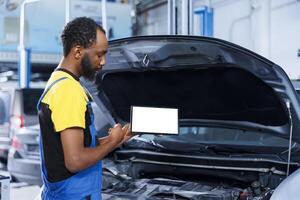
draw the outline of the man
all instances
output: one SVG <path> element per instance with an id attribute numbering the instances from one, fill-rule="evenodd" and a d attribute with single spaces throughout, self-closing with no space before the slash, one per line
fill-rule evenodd
<path id="1" fill-rule="evenodd" d="M 108 136 L 100 141 L 95 141 L 95 130 L 93 122 L 93 114 L 90 105 L 91 98 L 80 84 L 79 77 L 82 76 L 88 79 L 93 80 L 97 71 L 101 69 L 105 63 L 105 55 L 107 51 L 108 45 L 104 30 L 91 19 L 84 17 L 80 17 L 73 20 L 66 25 L 61 36 L 64 56 L 61 61 L 58 67 L 52 74 L 48 82 L 38 105 L 41 134 L 40 138 L 42 175 L 43 182 L 42 199 L 48 200 L 53 199 L 57 200 L 62 199 L 74 200 L 89 199 L 101 199 L 101 160 L 109 153 L 124 142 L 129 139 L 131 134 L 128 125 L 122 128 L 119 123 L 109 130 Z"/>

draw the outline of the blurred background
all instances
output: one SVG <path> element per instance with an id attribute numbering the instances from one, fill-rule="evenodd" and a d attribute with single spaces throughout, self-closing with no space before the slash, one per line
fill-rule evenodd
<path id="1" fill-rule="evenodd" d="M 64 26 L 67 22 L 77 17 L 84 16 L 90 17 L 105 28 L 109 40 L 145 35 L 190 35 L 212 37 L 222 39 L 234 43 L 251 50 L 269 59 L 283 68 L 291 80 L 299 80 L 300 73 L 300 0 L 101 0 L 0 0 L 0 143 L 1 173 L 4 177 L 12 177 L 10 199 L 33 199 L 39 191 L 40 187 L 39 170 L 38 135 L 37 119 L 35 107 L 37 101 L 49 76 L 59 62 L 62 55 L 62 48 L 60 36 Z"/>
<path id="2" fill-rule="evenodd" d="M 58 64 L 62 50 L 60 42 L 60 34 L 66 22 L 80 16 L 87 16 L 92 18 L 102 25 L 105 17 L 105 26 L 109 40 L 132 36 L 147 35 L 182 34 L 199 35 L 223 39 L 240 45 L 266 57 L 284 68 L 291 79 L 298 79 L 300 75 L 298 68 L 299 64 L 300 49 L 299 45 L 300 21 L 300 0 L 294 0 L 106 0 L 104 10 L 102 0 L 41 0 L 37 1 L 29 1 L 24 7 L 24 23 L 23 27 L 24 37 L 23 42 L 24 48 L 30 51 L 30 62 L 34 68 Z M 23 0 L 0 0 L 0 67 L 2 72 L 12 68 L 17 69 L 18 61 L 18 48 L 20 44 L 20 16 Z M 1 83 L 7 79 L 2 75 L 0 79 Z"/>

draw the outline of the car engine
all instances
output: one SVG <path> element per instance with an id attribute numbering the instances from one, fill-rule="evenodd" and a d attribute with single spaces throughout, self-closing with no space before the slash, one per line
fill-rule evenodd
<path id="1" fill-rule="evenodd" d="M 138 200 L 142 199 L 149 200 L 155 200 L 159 199 L 170 200 L 241 200 L 265 200 L 269 199 L 273 191 L 274 190 L 260 187 L 258 180 L 247 187 L 245 185 L 241 186 L 236 182 L 232 182 L 229 184 L 220 179 L 219 182 L 201 181 L 190 181 L 179 179 L 175 177 L 170 177 L 168 178 L 164 177 L 132 178 L 125 173 L 126 169 L 126 165 L 111 165 L 109 166 L 105 164 L 103 169 L 102 186 L 102 198 L 110 200 Z"/>

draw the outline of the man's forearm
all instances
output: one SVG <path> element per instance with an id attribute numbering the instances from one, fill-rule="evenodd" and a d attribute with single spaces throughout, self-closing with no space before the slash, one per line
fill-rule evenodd
<path id="1" fill-rule="evenodd" d="M 72 128 L 66 129 L 60 133 L 64 153 L 65 165 L 68 170 L 72 172 L 77 172 L 87 168 L 95 164 L 102 159 L 108 154 L 121 144 L 125 137 L 126 131 L 122 129 L 121 125 L 117 124 L 112 128 L 110 130 L 108 136 L 101 141 L 98 142 L 101 144 L 93 148 L 88 147 L 84 147 L 83 142 L 84 138 L 84 134 L 82 128 Z"/>
<path id="2" fill-rule="evenodd" d="M 77 156 L 72 158 L 72 161 L 70 165 L 69 166 L 65 166 L 72 172 L 77 172 L 87 168 L 91 166 L 96 164 L 97 162 L 101 160 L 117 147 L 119 145 L 112 142 L 103 142 L 102 144 L 96 147 L 87 147 L 83 148 L 79 151 Z"/>

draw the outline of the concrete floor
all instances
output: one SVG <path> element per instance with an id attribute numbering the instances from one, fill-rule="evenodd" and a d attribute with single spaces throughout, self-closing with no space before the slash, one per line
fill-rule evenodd
<path id="1" fill-rule="evenodd" d="M 35 199 L 38 195 L 40 191 L 40 187 L 36 185 L 29 185 L 25 183 L 16 183 L 12 182 L 11 184 L 10 182 L 10 200 L 35 200 Z M 2 168 L 0 171 L 0 175 L 6 176 L 10 176 L 8 172 L 4 169 Z M 0 163 L 0 167 L 1 169 L 1 165 Z M 36 200 L 38 200 L 37 198 Z"/>
<path id="2" fill-rule="evenodd" d="M 13 183 L 11 184 L 10 199 L 13 200 L 35 200 L 35 199 L 38 195 L 40 191 L 40 187 L 36 185 L 29 185 L 23 184 L 22 186 L 18 186 L 19 183 Z M 37 198 L 36 200 L 38 200 Z"/>

